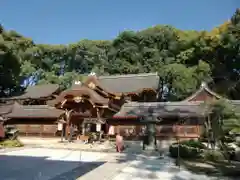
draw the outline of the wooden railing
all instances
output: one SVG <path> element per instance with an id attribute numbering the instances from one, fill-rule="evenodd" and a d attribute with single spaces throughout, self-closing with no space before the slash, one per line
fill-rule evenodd
<path id="1" fill-rule="evenodd" d="M 157 125 L 156 128 L 156 136 L 165 137 L 180 137 L 195 138 L 199 137 L 200 133 L 200 127 L 196 125 L 195 126 L 191 125 L 180 125 L 182 126 L 177 125 L 173 126 L 169 125 Z M 142 136 L 143 134 L 141 131 L 141 125 L 136 125 L 138 126 L 121 126 L 115 127 L 115 129 L 119 128 L 118 129 L 121 135 L 126 136 L 124 137 L 133 136 Z"/>
<path id="2" fill-rule="evenodd" d="M 40 124 L 34 124 L 36 125 L 30 124 L 17 124 L 16 127 L 19 131 L 19 134 L 23 136 L 30 136 L 49 137 L 47 136 L 52 137 L 56 136 L 57 129 L 57 125 L 53 124 L 52 125 Z"/>
<path id="3" fill-rule="evenodd" d="M 199 126 L 183 125 L 177 125 L 175 126 L 157 126 L 157 131 L 156 135 L 159 136 L 169 136 L 184 137 L 195 138 L 199 137 L 200 133 L 200 129 Z"/>

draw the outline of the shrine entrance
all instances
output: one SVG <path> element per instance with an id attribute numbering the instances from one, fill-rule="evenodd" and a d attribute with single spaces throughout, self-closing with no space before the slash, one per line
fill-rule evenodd
<path id="1" fill-rule="evenodd" d="M 81 125 L 82 127 L 83 132 L 81 133 L 85 134 L 87 132 L 99 132 L 103 131 L 101 132 L 106 133 L 106 128 L 103 127 L 106 127 L 105 120 L 96 118 L 84 118 Z"/>
<path id="2" fill-rule="evenodd" d="M 91 143 L 92 142 L 97 141 L 101 141 L 103 138 L 103 136 L 106 132 L 106 128 L 105 121 L 101 119 L 97 118 L 83 118 L 83 120 L 78 124 L 78 128 L 79 126 L 81 130 L 77 139 L 87 141 Z"/>

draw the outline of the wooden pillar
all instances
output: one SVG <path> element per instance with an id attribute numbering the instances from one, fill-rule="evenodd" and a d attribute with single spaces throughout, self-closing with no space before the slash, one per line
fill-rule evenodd
<path id="1" fill-rule="evenodd" d="M 66 123 L 64 129 L 65 127 L 65 140 L 69 139 L 68 138 L 69 126 L 69 125 L 70 124 Z"/>
<path id="2" fill-rule="evenodd" d="M 28 132 L 30 128 L 28 124 L 26 126 L 26 136 L 28 136 Z"/>
<path id="3" fill-rule="evenodd" d="M 97 110 L 97 121 L 98 121 L 96 124 L 96 129 L 97 131 L 97 127 L 99 124 L 98 123 L 100 123 L 100 128 L 98 140 L 101 141 L 102 137 L 102 129 L 101 131 L 102 127 L 101 117 L 100 113 L 99 108 L 95 109 Z"/>
<path id="4" fill-rule="evenodd" d="M 63 139 L 66 133 L 65 134 L 66 128 L 65 130 L 66 124 L 67 123 L 63 123 L 62 125 L 61 136 L 61 142 L 63 142 Z"/>
<path id="5" fill-rule="evenodd" d="M 67 109 L 65 112 L 66 118 L 66 123 L 67 121 L 66 126 L 66 130 L 65 137 L 66 141 L 69 137 L 68 136 L 69 131 L 71 134 L 71 126 L 70 128 L 71 122 L 71 114 L 73 110 L 68 111 Z"/>
<path id="6" fill-rule="evenodd" d="M 82 131 L 82 135 L 85 135 L 85 121 L 83 120 L 81 125 Z"/>
<path id="7" fill-rule="evenodd" d="M 73 126 L 72 121 L 70 124 L 70 129 L 69 142 L 72 142 L 73 134 L 74 127 Z"/>
<path id="8" fill-rule="evenodd" d="M 44 125 L 42 123 L 40 126 L 40 137 L 44 137 L 43 136 Z"/>
<path id="9" fill-rule="evenodd" d="M 105 130 L 106 134 L 108 134 L 109 128 L 109 126 L 106 122 L 105 126 Z"/>

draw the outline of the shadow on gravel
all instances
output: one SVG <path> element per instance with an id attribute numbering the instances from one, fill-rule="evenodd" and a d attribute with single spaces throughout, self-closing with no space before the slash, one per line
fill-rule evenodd
<path id="1" fill-rule="evenodd" d="M 71 161 L 49 160 L 47 156 L 45 157 L 40 157 L 18 156 L 12 156 L 0 155 L 0 179 L 5 180 L 43 180 L 59 180 L 63 179 L 74 180 L 83 175 L 104 164 L 106 162 L 102 161 L 91 162 Z"/>

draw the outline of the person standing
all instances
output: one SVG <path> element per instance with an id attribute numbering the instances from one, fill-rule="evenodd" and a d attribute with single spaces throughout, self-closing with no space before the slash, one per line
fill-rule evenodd
<path id="1" fill-rule="evenodd" d="M 123 138 L 118 132 L 116 135 L 116 151 L 121 153 L 123 149 Z"/>
<path id="2" fill-rule="evenodd" d="M 5 137 L 5 130 L 2 122 L 0 122 L 0 139 L 6 138 Z"/>

